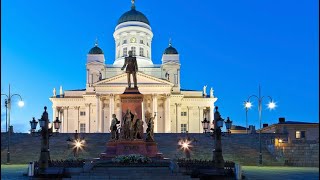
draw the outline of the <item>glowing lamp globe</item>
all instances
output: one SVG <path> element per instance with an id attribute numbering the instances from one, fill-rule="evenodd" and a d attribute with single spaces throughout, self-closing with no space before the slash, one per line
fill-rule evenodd
<path id="1" fill-rule="evenodd" d="M 248 101 L 245 103 L 245 107 L 247 108 L 251 108 L 252 107 L 252 103 Z"/>
<path id="2" fill-rule="evenodd" d="M 24 102 L 23 101 L 19 101 L 18 104 L 19 107 L 23 107 L 24 106 Z"/>
<path id="3" fill-rule="evenodd" d="M 268 107 L 270 110 L 275 109 L 276 105 L 276 103 L 272 101 L 270 103 L 269 101 Z"/>

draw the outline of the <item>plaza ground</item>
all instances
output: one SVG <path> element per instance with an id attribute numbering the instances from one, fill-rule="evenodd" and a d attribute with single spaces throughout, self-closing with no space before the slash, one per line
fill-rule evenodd
<path id="1" fill-rule="evenodd" d="M 289 167 L 267 166 L 261 167 L 255 166 L 243 166 L 243 171 L 245 175 L 246 179 L 251 180 L 318 180 L 319 178 L 319 168 L 301 167 Z M 1 165 L 1 179 L 6 180 L 26 180 L 30 178 L 26 177 L 22 176 L 22 174 L 27 172 L 27 165 L 23 164 L 18 164 L 20 165 Z"/>

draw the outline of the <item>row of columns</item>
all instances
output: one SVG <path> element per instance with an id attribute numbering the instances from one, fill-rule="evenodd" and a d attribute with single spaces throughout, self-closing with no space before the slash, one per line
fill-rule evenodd
<path id="1" fill-rule="evenodd" d="M 92 103 L 85 103 L 86 111 L 85 109 L 86 115 L 85 121 L 86 127 L 86 133 L 103 132 L 109 132 L 108 130 L 110 126 L 112 118 L 112 114 L 115 114 L 115 95 L 110 93 L 108 97 L 100 95 L 97 95 L 96 100 L 96 109 L 95 107 L 96 115 L 95 121 L 96 122 L 92 122 L 91 111 L 93 110 Z M 181 132 L 181 103 L 175 103 L 176 115 L 175 121 L 176 129 L 171 129 L 172 125 L 171 116 L 171 107 L 170 109 L 171 101 L 171 95 L 166 93 L 164 101 L 164 112 L 165 121 L 163 125 L 164 133 Z M 52 107 L 55 111 L 53 119 L 58 116 L 61 121 L 62 119 L 62 124 L 60 132 L 71 132 L 72 130 L 68 127 L 69 111 L 69 106 L 65 106 L 63 107 Z M 209 111 L 204 111 L 207 107 L 198 107 L 199 114 L 199 126 L 200 132 L 204 131 L 203 130 L 201 121 L 206 117 L 211 123 L 213 119 L 213 110 L 215 106 L 211 105 Z M 156 112 L 157 116 L 154 120 L 154 132 L 159 132 L 158 125 L 158 99 L 157 94 L 152 94 L 152 106 L 153 116 Z M 80 132 L 80 125 L 79 118 L 80 114 L 79 110 L 80 106 L 74 106 L 74 108 L 77 112 L 77 117 L 72 118 L 77 120 L 73 123 L 76 128 Z M 121 121 L 122 115 L 121 105 L 120 110 L 117 114 L 117 118 Z M 187 127 L 189 131 L 189 120 L 190 112 L 187 113 L 188 121 Z M 142 101 L 142 112 L 144 112 L 146 108 Z M 145 117 L 143 113 L 142 118 L 143 122 L 145 122 Z M 95 123 L 96 128 L 92 129 L 93 123 Z M 191 119 L 198 119 L 198 118 L 194 117 Z M 108 114 L 107 113 L 107 108 L 109 109 Z M 194 107 L 191 111 L 195 111 Z M 106 125 L 106 130 L 104 129 Z M 189 107 L 187 107 L 189 111 Z M 106 118 L 104 117 L 109 116 Z"/>

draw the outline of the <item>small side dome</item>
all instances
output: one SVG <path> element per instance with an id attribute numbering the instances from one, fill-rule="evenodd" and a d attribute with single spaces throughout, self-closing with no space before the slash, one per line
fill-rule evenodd
<path id="1" fill-rule="evenodd" d="M 96 42 L 95 47 L 91 48 L 88 54 L 104 54 L 101 48 L 99 48 L 97 43 Z"/>
<path id="2" fill-rule="evenodd" d="M 169 47 L 166 48 L 163 54 L 178 54 L 178 51 L 173 47 L 172 47 L 171 43 L 169 43 Z"/>

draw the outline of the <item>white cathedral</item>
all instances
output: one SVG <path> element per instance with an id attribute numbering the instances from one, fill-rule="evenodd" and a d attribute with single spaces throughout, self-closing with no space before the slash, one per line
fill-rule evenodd
<path id="1" fill-rule="evenodd" d="M 119 19 L 114 31 L 113 35 L 115 42 L 115 59 L 113 64 L 106 64 L 104 54 L 101 48 L 99 48 L 97 42 L 87 55 L 86 70 L 86 89 L 72 90 L 67 90 L 63 92 L 61 86 L 59 95 L 53 89 L 53 96 L 49 98 L 52 103 L 53 113 L 53 118 L 58 117 L 62 121 L 60 130 L 59 131 L 63 133 L 74 133 L 76 129 L 79 133 L 109 133 L 110 126 L 112 118 L 112 114 L 116 114 L 117 118 L 121 121 L 123 116 L 121 106 L 120 95 L 123 94 L 127 86 L 127 74 L 121 70 L 129 50 L 133 51 L 133 55 L 136 57 L 138 65 L 137 80 L 139 91 L 143 95 L 142 110 L 142 119 L 145 123 L 144 115 L 146 111 L 156 115 L 154 122 L 154 133 L 202 133 L 203 129 L 201 121 L 205 118 L 211 122 L 213 121 L 214 104 L 217 99 L 213 94 L 212 87 L 209 94 L 206 93 L 206 86 L 200 91 L 182 89 L 180 83 L 180 60 L 178 51 L 169 43 L 162 56 L 162 64 L 154 64 L 152 60 L 152 42 L 153 34 L 149 21 L 145 15 L 137 10 L 133 0 L 131 9 L 123 14 Z"/>

